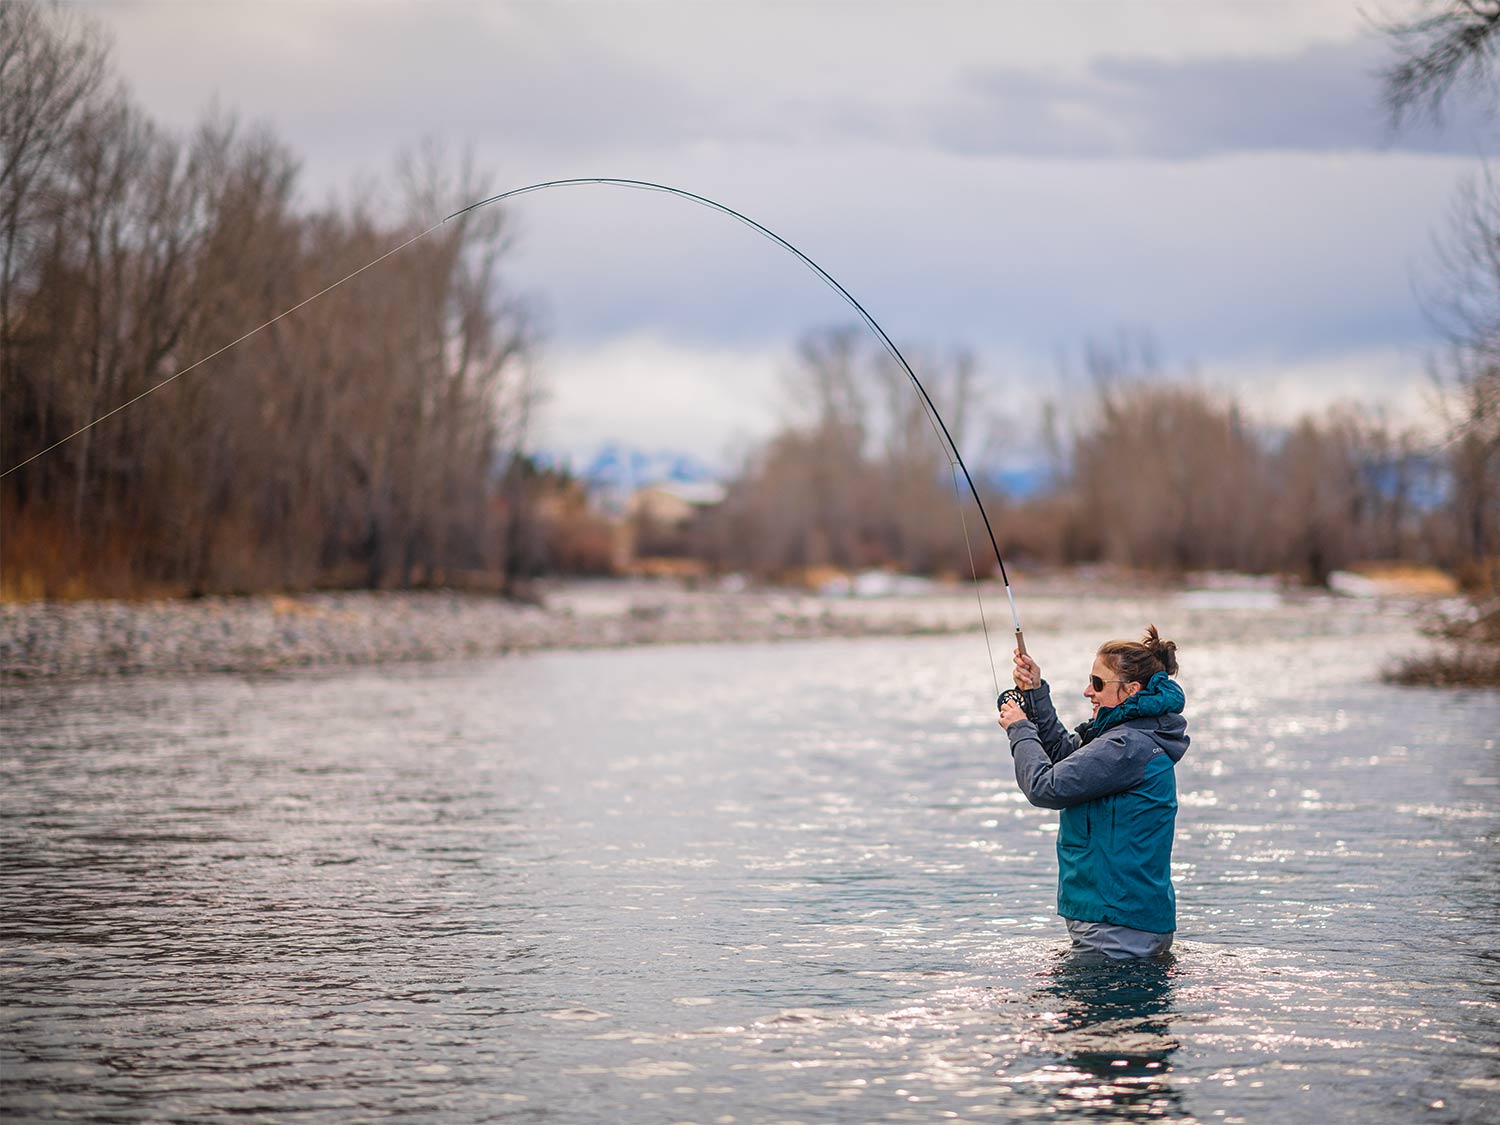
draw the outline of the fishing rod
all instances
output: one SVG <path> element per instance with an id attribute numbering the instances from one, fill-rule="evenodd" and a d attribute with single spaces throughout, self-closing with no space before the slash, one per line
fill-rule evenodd
<path id="1" fill-rule="evenodd" d="M 580 177 L 547 181 L 508 190 L 471 204 L 445 217 L 444 223 L 500 201 L 554 188 L 596 185 L 619 187 L 662 193 L 689 201 L 733 218 L 792 254 L 847 303 L 876 336 L 887 353 L 897 362 L 919 394 L 930 422 L 939 434 L 951 464 L 961 472 L 981 516 L 999 568 L 1012 617 L 1017 647 L 1023 656 L 1027 651 L 1009 579 L 995 533 L 974 481 L 948 428 L 926 388 L 894 341 L 861 303 L 831 274 L 791 242 L 754 219 L 720 202 L 684 189 L 644 180 L 608 177 Z M 1011 698 L 1023 703 L 1022 693 L 1014 689 L 999 693 L 997 676 L 997 707 Z M 988 649 L 989 641 L 981 600 L 980 609 Z M 977 584 L 979 577 L 970 552 L 971 571 Z M 967 546 L 968 540 L 966 520 L 963 529 Z M 991 651 L 992 675 L 994 667 Z"/>
<path id="2" fill-rule="evenodd" d="M 1010 609 L 1018 652 L 1026 654 L 1026 647 L 1009 579 L 995 533 L 974 481 L 951 434 L 928 391 L 896 344 L 864 306 L 831 274 L 788 240 L 745 214 L 702 195 L 668 185 L 643 180 L 608 177 L 581 177 L 546 181 L 510 189 L 466 206 L 194 363 L 179 370 L 46 448 L 0 473 L 0 479 L 25 466 L 189 372 L 206 363 L 444 226 L 449 222 L 484 207 L 535 192 L 557 188 L 583 186 L 606 186 L 658 192 L 686 200 L 733 218 L 793 255 L 846 302 L 876 336 L 887 353 L 897 362 L 919 394 L 926 416 L 940 439 L 952 469 L 983 629 L 998 696 L 997 707 L 1012 699 L 1024 704 L 1024 696 L 1014 688 L 1000 693 L 982 600 L 978 594 L 978 572 L 973 556 L 956 473 L 961 472 L 981 516 L 998 565 Z"/>

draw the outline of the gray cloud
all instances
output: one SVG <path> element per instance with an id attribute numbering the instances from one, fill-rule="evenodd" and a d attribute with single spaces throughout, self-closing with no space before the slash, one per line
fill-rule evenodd
<path id="1" fill-rule="evenodd" d="M 910 59 L 905 49 L 915 29 L 874 20 L 868 38 L 828 67 L 829 37 L 847 32 L 844 22 L 795 24 L 767 55 L 767 24 L 731 7 L 398 3 L 300 6 L 273 20 L 259 6 L 138 4 L 95 9 L 113 20 L 129 77 L 148 104 L 174 124 L 187 125 L 217 93 L 223 103 L 270 119 L 311 156 L 335 155 L 342 167 L 373 143 L 387 152 L 423 133 L 460 136 L 556 163 L 587 154 L 648 149 L 663 152 L 698 144 L 883 144 L 975 155 L 1081 158 L 1190 157 L 1248 151 L 1398 150 L 1472 155 L 1496 130 L 1475 105 L 1457 106 L 1445 129 L 1420 124 L 1392 138 L 1380 110 L 1377 71 L 1390 57 L 1390 45 L 1376 34 L 1274 54 L 1149 56 L 1127 46 L 1111 55 L 1080 51 L 1069 69 L 973 60 L 1024 57 L 1026 24 L 1000 21 L 1012 38 L 996 49 Z"/>
<path id="2" fill-rule="evenodd" d="M 847 284 L 898 340 L 969 344 L 1021 375 L 1048 377 L 1054 351 L 1122 323 L 1150 325 L 1168 351 L 1249 378 L 1265 355 L 1322 379 L 1334 367 L 1305 364 L 1309 357 L 1419 352 L 1432 338 L 1410 293 L 1456 177 L 1496 123 L 1456 111 L 1446 128 L 1388 137 L 1377 100 L 1384 42 L 1320 22 L 1321 47 L 1284 26 L 1312 5 L 1296 0 L 1269 20 L 1258 5 L 1224 4 L 1210 20 L 1180 20 L 1181 4 L 1088 6 L 1008 4 L 867 6 L 789 5 L 435 3 L 255 5 L 152 3 L 98 8 L 118 32 L 121 68 L 153 115 L 174 126 L 190 125 L 212 98 L 269 124 L 301 154 L 311 188 L 330 191 L 426 134 L 471 146 L 499 189 L 569 175 L 633 176 L 683 185 L 739 208 L 790 238 Z M 586 190 L 526 197 L 513 207 L 518 246 L 505 263 L 508 283 L 547 308 L 551 339 L 570 357 L 592 350 L 623 363 L 612 341 L 642 337 L 699 365 L 720 354 L 779 355 L 803 329 L 853 315 L 788 256 L 733 223 L 662 196 Z M 658 357 L 640 348 L 625 357 L 642 370 Z M 1211 40 L 1184 38 L 1186 25 L 1211 26 Z"/>
<path id="3" fill-rule="evenodd" d="M 898 339 L 956 342 L 1042 354 L 1123 322 L 1151 326 L 1170 348 L 1202 359 L 1273 351 L 1290 356 L 1429 343 L 1432 334 L 1412 296 L 1411 279 L 1430 253 L 1430 231 L 1447 198 L 1458 161 L 1410 154 L 1250 154 L 1203 161 L 962 161 L 929 152 L 900 155 L 869 148 L 771 162 L 760 152 L 722 161 L 676 159 L 653 168 L 655 177 L 722 199 L 786 236 L 835 274 Z M 837 298 L 780 251 L 722 218 L 667 197 L 580 188 L 574 193 L 526 197 L 514 215 L 522 234 L 510 277 L 551 306 L 558 339 L 597 341 L 639 329 L 674 340 L 765 348 L 811 325 L 852 317 Z"/>
<path id="4" fill-rule="evenodd" d="M 744 137 L 764 127 L 738 109 L 732 92 L 643 61 L 615 27 L 597 25 L 588 6 L 450 4 L 314 5 L 290 8 L 284 20 L 278 7 L 143 4 L 98 10 L 111 18 L 119 62 L 132 89 L 158 118 L 177 128 L 188 128 L 214 100 L 274 126 L 318 164 L 324 156 L 372 152 L 381 160 L 416 137 L 435 133 L 553 157 L 633 146 L 677 147 L 710 138 Z"/>
<path id="5" fill-rule="evenodd" d="M 1423 121 L 1393 135 L 1380 104 L 1379 69 L 1389 58 L 1389 47 L 1377 38 L 1311 47 L 1291 55 L 1170 60 L 1104 55 L 1077 76 L 1050 75 L 1011 67 L 975 68 L 960 79 L 961 93 L 948 104 L 932 108 L 924 125 L 937 144 L 961 153 L 1083 157 L 1187 158 L 1259 151 L 1403 151 L 1468 155 L 1497 137 L 1495 125 L 1477 105 L 1459 105 L 1441 129 Z"/>

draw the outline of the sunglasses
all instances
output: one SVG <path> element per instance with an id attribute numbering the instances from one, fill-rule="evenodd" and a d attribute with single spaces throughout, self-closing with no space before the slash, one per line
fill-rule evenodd
<path id="1" fill-rule="evenodd" d="M 1116 679 L 1106 680 L 1096 675 L 1089 675 L 1089 681 L 1094 692 L 1103 692 L 1105 683 L 1120 683 L 1122 684 L 1128 681 Z"/>

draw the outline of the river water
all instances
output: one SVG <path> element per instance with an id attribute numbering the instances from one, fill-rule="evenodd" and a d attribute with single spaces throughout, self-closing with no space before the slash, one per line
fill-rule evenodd
<path id="1" fill-rule="evenodd" d="M 1030 606 L 1029 637 L 1068 719 L 1084 718 L 1080 686 L 1096 642 L 1155 621 L 1180 643 L 1193 746 L 1179 768 L 1178 947 L 1169 963 L 1105 968 L 1069 965 L 1053 908 L 1056 814 L 1028 807 L 1014 787 L 979 635 L 544 653 L 473 662 L 275 676 L 142 679 L 8 686 L 4 698 L 3 1109 L 6 1121 L 863 1122 L 1152 1120 L 1178 1122 L 1491 1122 L 1500 1111 L 1500 695 L 1385 687 L 1378 669 L 1420 644 L 1406 616 L 1364 603 L 1313 600 L 1248 606 L 1165 596 L 1151 603 L 1049 599 Z"/>

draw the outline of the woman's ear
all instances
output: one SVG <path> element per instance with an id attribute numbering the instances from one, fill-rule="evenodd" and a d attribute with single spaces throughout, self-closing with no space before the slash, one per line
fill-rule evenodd
<path id="1" fill-rule="evenodd" d="M 1126 699 L 1143 690 L 1143 685 L 1137 681 L 1132 681 L 1124 685 Z"/>

